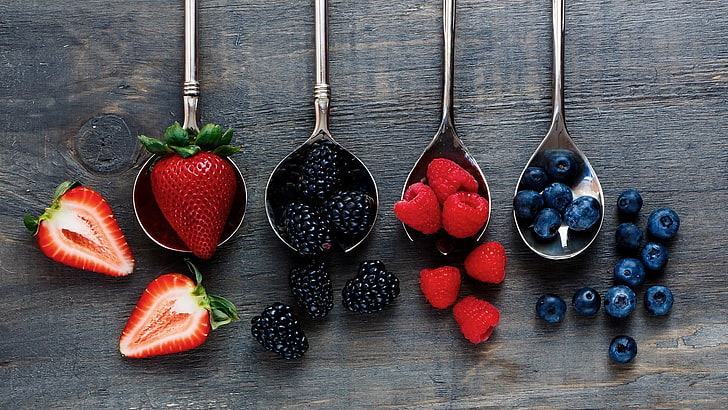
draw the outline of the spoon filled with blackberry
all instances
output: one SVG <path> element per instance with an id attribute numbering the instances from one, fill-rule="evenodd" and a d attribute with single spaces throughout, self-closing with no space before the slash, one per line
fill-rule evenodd
<path id="1" fill-rule="evenodd" d="M 564 113 L 564 0 L 553 0 L 553 108 L 551 125 L 546 135 L 527 163 L 519 178 L 513 202 L 513 213 L 517 229 L 524 243 L 533 251 L 544 258 L 557 260 L 571 258 L 583 252 L 596 238 L 603 222 L 604 206 L 603 191 L 596 174 L 585 155 L 576 145 L 567 131 Z"/>
<path id="2" fill-rule="evenodd" d="M 266 185 L 265 194 L 266 214 L 275 234 L 288 246 L 299 254 L 309 257 L 318 255 L 338 247 L 345 252 L 351 251 L 365 240 L 373 228 L 378 209 L 378 191 L 373 177 L 362 161 L 334 140 L 329 130 L 330 87 L 328 81 L 327 0 L 315 0 L 315 49 L 316 81 L 314 89 L 314 102 L 316 121 L 313 132 L 305 142 L 282 160 L 274 169 Z"/>

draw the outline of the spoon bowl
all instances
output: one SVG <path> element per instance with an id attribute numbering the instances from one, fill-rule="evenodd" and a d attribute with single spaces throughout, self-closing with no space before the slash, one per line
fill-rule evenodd
<path id="1" fill-rule="evenodd" d="M 274 169 L 266 185 L 265 192 L 266 213 L 269 223 L 277 237 L 293 250 L 297 251 L 286 232 L 284 221 L 284 212 L 288 205 L 297 199 L 298 195 L 294 181 L 298 179 L 298 169 L 316 143 L 325 142 L 332 144 L 339 156 L 341 165 L 341 179 L 339 186 L 348 190 L 355 190 L 365 193 L 373 199 L 373 216 L 362 234 L 352 238 L 334 237 L 338 244 L 344 252 L 349 252 L 362 243 L 368 236 L 373 228 L 379 205 L 378 192 L 373 176 L 361 160 L 333 139 L 328 126 L 330 98 L 330 87 L 328 82 L 327 11 L 326 0 L 315 0 L 316 83 L 314 90 L 314 102 L 316 117 L 316 122 L 313 132 L 306 141 L 283 159 Z"/>
<path id="2" fill-rule="evenodd" d="M 443 158 L 451 160 L 463 168 L 474 177 L 478 184 L 478 194 L 489 202 L 488 217 L 478 233 L 472 237 L 464 239 L 456 239 L 446 234 L 442 230 L 434 235 L 436 248 L 444 255 L 463 247 L 466 243 L 480 240 L 487 228 L 489 222 L 492 205 L 488 184 L 482 171 L 473 157 L 465 147 L 456 132 L 453 119 L 453 82 L 454 60 L 455 14 L 455 0 L 445 0 L 443 9 L 444 63 L 442 114 L 440 125 L 432 140 L 425 149 L 409 173 L 402 192 L 402 199 L 409 186 L 413 184 L 426 181 L 426 173 L 428 165 L 436 158 Z M 412 241 L 425 235 L 408 226 L 403 224 L 406 235 Z"/>
<path id="3" fill-rule="evenodd" d="M 577 171 L 568 184 L 571 189 L 574 198 L 585 196 L 593 197 L 599 202 L 600 212 L 598 220 L 588 229 L 581 231 L 572 230 L 563 222 L 559 228 L 555 238 L 547 240 L 539 237 L 530 227 L 530 221 L 525 221 L 518 218 L 514 208 L 514 218 L 518 232 L 525 244 L 535 253 L 545 258 L 556 260 L 572 258 L 587 249 L 596 238 L 601 228 L 604 217 L 604 200 L 603 191 L 597 176 L 588 159 L 576 145 L 567 131 L 564 113 L 563 86 L 564 28 L 564 0 L 553 0 L 553 37 L 554 69 L 553 115 L 550 127 L 546 135 L 527 163 L 519 178 L 516 188 L 516 194 L 521 190 L 527 168 L 532 167 L 546 168 L 548 159 L 552 153 L 563 152 L 575 159 Z"/>
<path id="4" fill-rule="evenodd" d="M 134 182 L 133 195 L 133 206 L 138 222 L 147 236 L 154 242 L 160 246 L 167 249 L 180 252 L 191 252 L 164 217 L 155 200 L 151 189 L 150 172 L 150 167 L 157 160 L 157 156 L 152 156 L 142 166 Z M 183 129 L 199 133 L 198 118 L 198 102 L 200 90 L 200 86 L 197 80 L 197 0 L 185 0 L 185 80 L 183 89 L 184 119 Z M 242 225 L 247 205 L 247 192 L 246 185 L 240 170 L 230 158 L 225 158 L 232 166 L 236 175 L 236 189 L 232 207 L 219 241 L 218 246 L 230 240 Z"/>

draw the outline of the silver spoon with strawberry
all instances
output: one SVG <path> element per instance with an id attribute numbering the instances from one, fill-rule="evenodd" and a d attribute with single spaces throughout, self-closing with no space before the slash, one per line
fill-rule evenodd
<path id="1" fill-rule="evenodd" d="M 197 0 L 185 0 L 185 79 L 183 92 L 184 112 L 184 125 L 176 123 L 166 130 L 164 141 L 143 136 L 139 137 L 140 142 L 154 155 L 142 167 L 135 180 L 133 194 L 133 205 L 139 224 L 150 239 L 164 248 L 181 252 L 190 252 L 202 259 L 210 259 L 219 245 L 225 243 L 234 235 L 242 224 L 246 209 L 247 197 L 246 186 L 240 170 L 228 156 L 240 149 L 230 146 L 233 132 L 232 128 L 225 131 L 218 125 L 208 124 L 200 129 L 198 125 L 198 100 L 200 88 L 197 78 Z"/>
<path id="2" fill-rule="evenodd" d="M 316 120 L 313 132 L 305 142 L 282 160 L 274 169 L 266 185 L 265 194 L 266 213 L 270 224 L 278 238 L 295 251 L 304 256 L 314 256 L 331 248 L 336 244 L 345 252 L 353 250 L 367 238 L 374 225 L 378 209 L 378 192 L 373 176 L 361 160 L 334 140 L 329 130 L 330 85 L 328 81 L 327 0 L 315 0 L 315 51 L 316 81 L 314 89 L 314 101 Z"/>
<path id="3" fill-rule="evenodd" d="M 576 145 L 567 131 L 564 112 L 564 27 L 565 7 L 564 0 L 553 0 L 552 8 L 553 40 L 553 93 L 552 122 L 546 135 L 527 163 L 519 178 L 515 193 L 513 214 L 518 232 L 524 242 L 533 252 L 547 259 L 558 260 L 571 258 L 586 250 L 596 238 L 601 228 L 604 217 L 604 194 L 596 173 L 583 153 Z M 549 208 L 543 209 L 533 219 L 517 208 L 519 192 L 524 195 L 529 190 L 538 201 L 538 195 L 532 192 L 541 191 L 542 187 L 534 188 L 534 172 L 540 174 L 542 169 L 548 183 L 563 183 L 571 189 L 569 194 L 573 201 L 563 212 L 563 217 L 555 216 L 555 212 L 549 212 Z"/>
<path id="4" fill-rule="evenodd" d="M 448 234 L 442 229 L 435 233 L 436 247 L 443 254 L 447 254 L 459 248 L 462 241 L 478 241 L 486 230 L 490 216 L 490 195 L 488 185 L 484 175 L 476 161 L 463 144 L 456 132 L 453 119 L 453 82 L 454 60 L 455 18 L 455 0 L 445 0 L 443 8 L 444 66 L 442 108 L 442 115 L 439 128 L 432 139 L 411 170 L 406 180 L 402 193 L 402 200 L 409 200 L 408 196 L 415 195 L 407 190 L 416 183 L 427 182 L 427 171 L 433 160 L 443 158 L 453 162 L 466 171 L 477 183 L 476 193 L 488 202 L 485 219 L 475 233 L 465 238 L 456 238 Z M 410 240 L 423 236 L 423 233 L 403 222 L 405 232 Z"/>

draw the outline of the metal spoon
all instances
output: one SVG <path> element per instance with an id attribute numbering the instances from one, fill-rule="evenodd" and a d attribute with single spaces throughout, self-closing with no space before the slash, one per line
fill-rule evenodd
<path id="1" fill-rule="evenodd" d="M 295 175 L 297 166 L 301 163 L 313 144 L 321 140 L 328 140 L 338 148 L 343 164 L 348 164 L 346 171 L 348 181 L 353 181 L 359 190 L 368 194 L 374 201 L 374 216 L 367 231 L 354 242 L 343 243 L 339 242 L 345 253 L 351 251 L 364 241 L 373 228 L 379 204 L 377 187 L 373 177 L 361 160 L 347 150 L 333 139 L 328 127 L 330 99 L 330 87 L 328 81 L 327 0 L 315 0 L 315 46 L 316 82 L 314 89 L 314 101 L 316 121 L 312 134 L 305 142 L 282 160 L 274 169 L 267 183 L 265 193 L 266 213 L 270 224 L 278 238 L 292 249 L 296 250 L 286 236 L 283 226 L 283 213 L 292 196 L 290 184 Z"/>
<path id="2" fill-rule="evenodd" d="M 154 198 L 151 187 L 149 168 L 156 158 L 154 156 L 145 162 L 135 180 L 133 192 L 133 207 L 139 223 L 143 230 L 151 240 L 164 248 L 181 252 L 191 252 L 165 219 Z M 183 90 L 184 116 L 183 128 L 189 130 L 198 132 L 198 99 L 200 91 L 200 86 L 197 80 L 197 0 L 185 0 L 185 78 Z M 236 172 L 237 187 L 234 201 L 219 243 L 223 244 L 234 235 L 242 224 L 246 209 L 247 197 L 246 186 L 241 173 L 236 164 L 226 157 Z"/>
<path id="3" fill-rule="evenodd" d="M 453 82 L 454 60 L 455 16 L 455 0 L 445 0 L 443 11 L 444 57 L 444 67 L 442 113 L 440 125 L 432 140 L 421 155 L 409 173 L 402 192 L 402 197 L 409 186 L 415 183 L 425 181 L 428 164 L 435 158 L 445 158 L 453 161 L 465 169 L 475 178 L 479 185 L 478 193 L 490 203 L 488 218 L 478 233 L 472 239 L 479 241 L 487 227 L 492 207 L 489 189 L 483 173 L 456 133 L 453 118 Z M 436 247 L 442 254 L 446 255 L 457 248 L 460 241 L 441 232 L 436 235 Z M 424 235 L 417 231 L 403 224 L 407 236 L 412 241 Z"/>
<path id="4" fill-rule="evenodd" d="M 575 144 L 568 133 L 565 122 L 563 86 L 564 80 L 564 0 L 553 0 L 553 105 L 553 114 L 550 128 L 545 137 L 528 162 L 520 176 L 515 190 L 518 191 L 526 169 L 544 161 L 545 155 L 549 150 L 564 149 L 571 151 L 581 163 L 582 173 L 571 186 L 574 198 L 586 195 L 596 198 L 601 206 L 601 215 L 597 223 L 591 228 L 585 231 L 579 232 L 571 230 L 564 224 L 558 230 L 558 239 L 547 241 L 539 238 L 529 227 L 527 222 L 521 221 L 514 215 L 518 232 L 527 246 L 537 254 L 548 259 L 565 259 L 573 257 L 584 251 L 594 241 L 603 223 L 604 207 L 603 191 L 596 174 L 587 158 Z"/>

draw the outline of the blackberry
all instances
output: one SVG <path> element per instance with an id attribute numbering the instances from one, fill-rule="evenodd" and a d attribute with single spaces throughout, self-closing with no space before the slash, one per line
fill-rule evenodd
<path id="1" fill-rule="evenodd" d="M 315 256 L 332 247 L 332 240 L 330 230 L 323 216 L 314 208 L 306 204 L 300 203 L 292 203 L 286 209 L 283 216 L 284 221 L 285 231 L 291 244 L 297 252 L 303 256 Z"/>
<path id="2" fill-rule="evenodd" d="M 251 331 L 254 338 L 266 349 L 279 354 L 284 358 L 288 360 L 300 357 L 306 352 L 309 346 L 308 341 L 302 329 L 298 320 L 294 314 L 291 307 L 279 302 L 266 307 L 260 316 L 253 317 L 251 321 L 252 325 Z"/>
<path id="3" fill-rule="evenodd" d="M 309 264 L 303 267 L 291 269 L 289 273 L 289 285 L 292 293 L 298 305 L 310 316 L 317 319 L 325 317 L 329 313 L 333 307 L 333 289 L 329 274 L 326 269 L 324 262 L 311 261 Z"/>
<path id="4" fill-rule="evenodd" d="M 611 342 L 609 348 L 609 355 L 611 359 L 617 363 L 624 364 L 629 362 L 634 359 L 637 353 L 637 345 L 635 340 L 629 336 L 621 335 L 615 337 Z"/>
<path id="5" fill-rule="evenodd" d="M 557 295 L 548 293 L 540 296 L 536 304 L 536 312 L 539 317 L 549 323 L 557 323 L 563 320 L 566 310 L 566 305 L 563 299 Z"/>
<path id="6" fill-rule="evenodd" d="M 313 143 L 312 148 L 303 161 L 299 170 L 298 190 L 302 197 L 314 201 L 322 202 L 326 199 L 339 183 L 339 178 L 341 171 L 341 157 L 339 148 L 331 141 L 326 139 L 322 139 Z"/>
<path id="7" fill-rule="evenodd" d="M 382 310 L 386 306 L 390 304 L 400 294 L 399 280 L 394 274 L 387 272 L 385 266 L 381 261 L 375 260 L 361 261 L 356 277 L 348 281 L 342 291 L 342 302 L 345 308 L 353 312 L 372 313 Z"/>
<path id="8" fill-rule="evenodd" d="M 324 204 L 324 212 L 331 228 L 341 242 L 355 242 L 369 231 L 374 222 L 375 216 L 375 208 L 374 199 L 365 193 L 358 191 L 347 191 L 341 190 L 333 194 Z"/>

